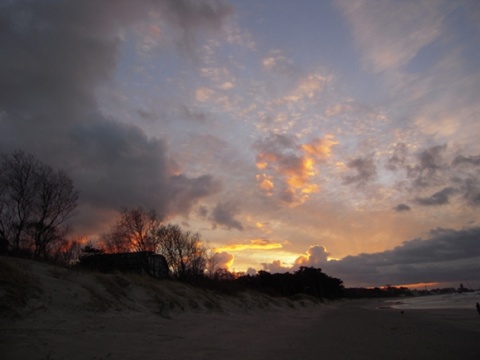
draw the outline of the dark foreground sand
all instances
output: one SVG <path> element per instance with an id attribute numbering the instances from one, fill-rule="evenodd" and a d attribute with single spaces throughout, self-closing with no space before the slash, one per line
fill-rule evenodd
<path id="1" fill-rule="evenodd" d="M 149 281 L 145 279 L 123 275 L 104 275 L 70 271 L 32 262 L 0 258 L 0 359 L 54 359 L 58 360 L 93 359 L 203 359 L 207 360 L 294 359 L 480 359 L 480 317 L 472 303 L 472 310 L 405 310 L 403 314 L 398 310 L 383 307 L 379 300 L 346 301 L 317 304 L 303 297 L 300 301 L 279 300 L 252 294 L 238 294 L 234 297 L 208 292 L 172 282 Z"/>
<path id="2" fill-rule="evenodd" d="M 58 319 L 45 319 L 40 323 L 34 319 L 2 323 L 1 329 L 0 352 L 2 359 L 234 359 L 480 359 L 480 317 L 474 310 L 406 311 L 402 315 L 399 310 L 375 309 L 376 303 L 364 301 L 321 306 L 304 310 L 258 311 L 247 314 L 184 314 L 170 319 L 133 312 L 94 314 Z"/>

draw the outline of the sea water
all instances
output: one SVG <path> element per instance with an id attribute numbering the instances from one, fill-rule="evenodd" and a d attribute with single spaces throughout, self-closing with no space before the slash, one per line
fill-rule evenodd
<path id="1" fill-rule="evenodd" d="M 480 291 L 476 291 L 470 292 L 443 294 L 408 297 L 394 300 L 387 300 L 385 304 L 397 309 L 476 309 L 476 302 L 480 303 Z"/>

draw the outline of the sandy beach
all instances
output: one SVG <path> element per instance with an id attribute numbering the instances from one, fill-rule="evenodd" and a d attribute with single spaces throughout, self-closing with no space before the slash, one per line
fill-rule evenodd
<path id="1" fill-rule="evenodd" d="M 92 304 L 94 277 L 88 274 L 73 274 L 44 265 L 30 264 L 29 272 L 35 272 L 36 285 L 42 284 L 37 296 L 32 296 L 22 308 L 12 308 L 0 318 L 0 353 L 4 359 L 246 359 L 480 359 L 480 316 L 472 306 L 472 310 L 401 310 L 388 308 L 380 300 L 341 301 L 318 304 L 304 300 L 297 302 L 273 300 L 271 304 L 266 303 L 267 298 L 257 298 L 253 295 L 233 298 L 170 284 L 161 284 L 163 300 L 159 303 L 157 291 L 156 300 L 131 282 L 124 285 L 125 295 L 119 296 L 111 289 L 104 293 L 99 287 Z M 8 258 L 8 271 L 17 277 L 29 276 L 27 272 L 13 266 Z M 5 309 L 5 296 L 12 293 L 9 284 L 2 281 L 3 305 Z M 99 298 L 109 306 L 99 309 Z M 162 304 L 170 304 L 167 310 Z"/>

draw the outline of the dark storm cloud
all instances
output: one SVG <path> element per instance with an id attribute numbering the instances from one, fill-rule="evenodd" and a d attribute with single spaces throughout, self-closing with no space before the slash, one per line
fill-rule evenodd
<path id="1" fill-rule="evenodd" d="M 450 196 L 456 193 L 455 189 L 451 187 L 447 187 L 437 192 L 428 197 L 416 197 L 415 199 L 415 203 L 419 205 L 427 206 L 431 206 L 444 205 L 449 203 Z"/>
<path id="2" fill-rule="evenodd" d="M 401 212 L 410 211 L 411 209 L 412 208 L 408 205 L 406 204 L 401 203 L 403 204 L 399 204 L 393 208 L 397 212 Z"/>
<path id="3" fill-rule="evenodd" d="M 8 152 L 21 148 L 53 166 L 65 167 L 81 192 L 80 203 L 91 208 L 117 209 L 126 206 L 153 207 L 164 214 L 188 212 L 196 201 L 219 190 L 219 183 L 208 175 L 191 178 L 173 171 L 164 140 L 147 137 L 142 130 L 134 126 L 123 125 L 120 119 L 108 119 L 99 112 L 95 96 L 95 88 L 111 79 L 116 66 L 120 43 L 119 32 L 146 17 L 151 10 L 157 11 L 171 32 L 177 34 L 176 43 L 191 52 L 203 30 L 218 30 L 223 20 L 231 11 L 231 7 L 217 1 L 141 1 L 117 0 L 112 2 L 92 0 L 73 1 L 4 1 L 0 2 L 0 129 L 0 152 Z"/>
<path id="4" fill-rule="evenodd" d="M 353 175 L 349 175 L 344 178 L 344 184 L 354 184 L 361 185 L 366 183 L 376 178 L 377 173 L 376 166 L 372 157 L 367 158 L 357 158 L 352 160 L 347 163 L 347 167 L 357 173 Z"/>
<path id="5" fill-rule="evenodd" d="M 215 225 L 219 225 L 228 229 L 236 229 L 241 231 L 244 229 L 243 225 L 239 221 L 234 218 L 239 212 L 239 208 L 235 203 L 231 202 L 219 202 L 213 210 L 211 215 L 211 219 Z"/>
<path id="6" fill-rule="evenodd" d="M 428 238 L 407 241 L 391 250 L 370 254 L 362 254 L 355 256 L 349 256 L 337 261 L 331 261 L 324 264 L 324 268 L 331 274 L 344 280 L 349 284 L 374 285 L 379 286 L 387 284 L 403 284 L 423 282 L 433 282 L 475 280 L 480 270 L 480 226 L 461 230 L 439 228 L 430 232 Z"/>

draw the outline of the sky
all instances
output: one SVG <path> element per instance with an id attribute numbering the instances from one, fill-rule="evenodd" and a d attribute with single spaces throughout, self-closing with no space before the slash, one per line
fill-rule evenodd
<path id="1" fill-rule="evenodd" d="M 91 241 L 109 230 L 122 209 L 136 207 L 155 210 L 166 222 L 178 224 L 185 230 L 200 233 L 203 240 L 216 249 L 218 262 L 232 271 L 294 271 L 301 266 L 316 266 L 350 286 L 425 284 L 432 287 L 463 283 L 480 289 L 480 3 L 475 0 L 378 1 L 194 0 L 82 0 L 0 0 L 0 153 L 22 149 L 55 168 L 63 168 L 73 180 L 80 194 L 77 216 L 73 220 L 73 236 Z"/>

